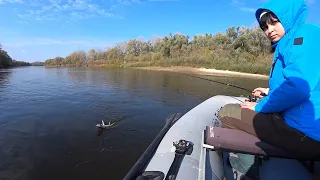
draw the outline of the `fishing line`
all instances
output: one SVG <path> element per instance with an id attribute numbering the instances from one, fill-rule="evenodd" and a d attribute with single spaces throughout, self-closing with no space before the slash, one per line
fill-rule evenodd
<path id="1" fill-rule="evenodd" d="M 222 82 L 209 79 L 193 75 L 185 74 L 184 73 L 172 72 L 174 73 L 187 76 L 200 79 L 216 83 L 224 85 L 229 86 L 250 92 L 251 95 L 252 91 L 253 90 L 249 90 L 249 89 L 234 85 L 228 83 L 224 83 Z M 257 98 L 256 97 L 252 97 L 250 94 L 248 97 L 248 101 L 252 102 L 256 102 L 257 100 Z M 237 98 L 233 97 L 235 99 L 241 102 L 245 102 Z M 266 94 L 265 93 L 261 93 L 262 96 L 266 96 Z"/>
<path id="2" fill-rule="evenodd" d="M 215 83 L 219 83 L 220 84 L 229 86 L 240 89 L 247 91 L 251 93 L 252 93 L 252 90 L 249 90 L 249 89 L 238 86 L 233 85 L 228 83 L 224 83 L 222 82 L 209 79 L 197 76 L 187 74 L 174 72 L 177 74 L 179 74 L 191 77 L 200 79 L 210 81 Z"/>

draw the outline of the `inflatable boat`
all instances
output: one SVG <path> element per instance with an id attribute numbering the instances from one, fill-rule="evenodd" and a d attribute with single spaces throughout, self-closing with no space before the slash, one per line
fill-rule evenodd
<path id="1" fill-rule="evenodd" d="M 217 116 L 219 111 L 225 104 L 232 103 L 240 103 L 244 101 L 246 97 L 235 97 L 219 95 L 209 98 L 183 115 L 178 113 L 170 116 L 166 119 L 166 124 L 128 173 L 127 173 L 123 180 L 171 180 L 175 179 L 186 180 L 224 180 L 245 179 L 246 176 L 232 168 L 227 160 L 231 154 L 243 153 L 253 155 L 255 160 L 254 164 L 256 173 L 255 179 L 276 180 L 278 179 L 303 180 L 313 179 L 315 159 L 305 160 L 309 166 L 291 157 L 284 151 L 265 143 L 253 136 L 242 131 L 221 128 L 221 124 Z"/>

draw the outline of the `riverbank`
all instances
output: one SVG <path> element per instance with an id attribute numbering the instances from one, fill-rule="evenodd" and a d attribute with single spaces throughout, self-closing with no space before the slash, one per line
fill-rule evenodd
<path id="1" fill-rule="evenodd" d="M 235 77 L 252 78 L 256 79 L 267 80 L 269 79 L 269 77 L 265 75 L 241 72 L 225 70 L 221 70 L 209 68 L 196 68 L 188 66 L 172 66 L 168 67 L 156 66 L 126 66 L 115 64 L 102 64 L 100 65 L 93 65 L 83 66 L 86 67 L 109 67 L 124 68 L 139 69 L 146 70 L 165 71 L 176 72 L 185 73 L 189 73 L 197 75 L 210 75 L 214 76 Z M 64 65 L 58 66 L 60 65 L 48 66 L 48 65 L 44 67 L 84 67 L 82 66 Z"/>
<path id="2" fill-rule="evenodd" d="M 154 66 L 150 67 L 127 67 L 130 68 L 147 70 L 166 71 L 174 72 L 187 73 L 195 74 L 200 75 L 211 75 L 216 76 L 235 77 L 252 78 L 256 79 L 267 80 L 269 79 L 269 77 L 265 75 L 246 73 L 233 71 L 223 70 L 212 69 L 202 68 L 197 68 L 180 66 L 162 67 L 157 67 Z"/>

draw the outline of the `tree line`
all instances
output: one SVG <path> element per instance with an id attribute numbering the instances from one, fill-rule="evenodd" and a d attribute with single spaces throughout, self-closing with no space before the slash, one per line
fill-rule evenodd
<path id="1" fill-rule="evenodd" d="M 0 68 L 18 67 L 21 66 L 29 66 L 33 65 L 27 62 L 15 60 L 10 57 L 7 52 L 8 51 L 3 50 L 2 47 L 1 42 L 0 45 Z"/>
<path id="2" fill-rule="evenodd" d="M 195 35 L 192 39 L 187 35 L 181 34 L 170 34 L 164 37 L 154 37 L 146 41 L 142 39 L 131 39 L 127 41 L 119 43 L 112 47 L 110 47 L 105 50 L 91 49 L 87 52 L 83 51 L 77 51 L 72 53 L 65 57 L 57 57 L 45 60 L 44 66 L 97 66 L 120 67 L 151 66 L 181 66 L 202 67 L 253 73 L 268 74 L 272 58 L 271 46 L 269 41 L 258 27 L 236 27 L 234 26 L 229 28 L 223 33 Z"/>

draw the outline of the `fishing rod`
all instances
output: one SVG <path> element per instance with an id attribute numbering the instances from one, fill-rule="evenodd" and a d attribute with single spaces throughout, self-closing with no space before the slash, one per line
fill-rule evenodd
<path id="1" fill-rule="evenodd" d="M 224 83 L 222 82 L 209 79 L 197 76 L 187 74 L 181 73 L 177 73 L 175 74 L 179 74 L 191 77 L 200 79 L 209 81 L 220 84 L 229 86 L 233 87 L 247 91 L 251 93 L 252 91 L 253 90 L 249 90 L 249 89 L 238 86 L 233 85 L 228 83 Z"/>
<path id="2" fill-rule="evenodd" d="M 240 89 L 247 91 L 251 93 L 252 93 L 252 90 L 249 90 L 249 89 L 234 85 L 228 83 L 224 83 L 222 82 L 209 79 L 193 75 L 181 73 L 175 72 L 174 73 L 187 76 L 200 79 L 216 83 L 224 85 L 229 86 Z M 256 97 L 252 97 L 250 96 L 248 97 L 250 102 L 255 102 L 257 100 Z M 264 93 L 259 94 L 262 96 L 268 96 Z"/>

